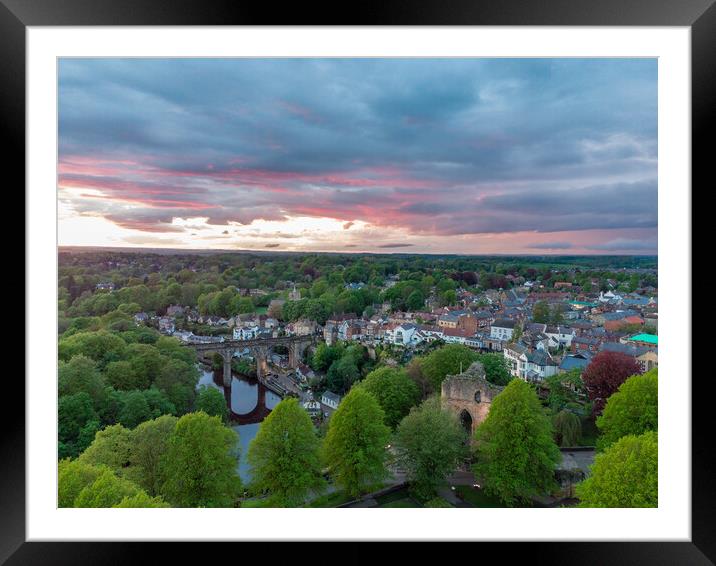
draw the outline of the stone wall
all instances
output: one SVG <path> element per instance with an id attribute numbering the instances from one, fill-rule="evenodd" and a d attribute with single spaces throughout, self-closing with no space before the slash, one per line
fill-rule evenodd
<path id="1" fill-rule="evenodd" d="M 486 380 L 484 368 L 480 362 L 474 362 L 464 373 L 456 375 L 448 375 L 443 382 L 441 390 L 441 402 L 460 418 L 464 417 L 464 410 L 471 420 L 470 435 L 474 434 L 476 426 L 485 420 L 489 411 L 492 401 L 504 388 L 492 384 Z"/>

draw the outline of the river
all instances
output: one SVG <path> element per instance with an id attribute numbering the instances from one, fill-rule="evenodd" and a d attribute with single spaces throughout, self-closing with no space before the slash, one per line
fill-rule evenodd
<path id="1" fill-rule="evenodd" d="M 230 412 L 231 420 L 231 428 L 239 434 L 240 456 L 237 462 L 237 468 L 244 484 L 249 483 L 250 477 L 246 456 L 249 444 L 256 435 L 261 422 L 266 416 L 281 400 L 280 396 L 264 387 L 255 380 L 234 372 L 232 376 L 232 384 L 229 392 L 221 385 L 222 379 L 221 371 L 215 372 L 199 364 L 200 378 L 197 388 L 205 385 L 215 388 L 225 394 Z M 264 403 L 259 406 L 260 397 L 263 397 Z"/>

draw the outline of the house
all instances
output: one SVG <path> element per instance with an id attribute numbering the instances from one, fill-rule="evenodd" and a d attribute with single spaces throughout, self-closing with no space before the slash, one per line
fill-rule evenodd
<path id="1" fill-rule="evenodd" d="M 321 404 L 330 409 L 333 410 L 337 409 L 338 405 L 340 404 L 341 398 L 340 396 L 330 391 L 325 391 L 321 397 Z"/>
<path id="2" fill-rule="evenodd" d="M 233 332 L 233 340 L 250 340 L 258 338 L 261 333 L 261 328 L 257 325 L 252 326 L 240 327 L 234 327 Z"/>
<path id="3" fill-rule="evenodd" d="M 658 366 L 658 354 L 657 350 L 650 350 L 640 355 L 636 356 L 636 360 L 640 365 L 643 373 L 644 372 L 648 371 Z"/>
<path id="4" fill-rule="evenodd" d="M 96 290 L 111 291 L 113 291 L 115 287 L 114 283 L 110 282 L 101 282 L 97 284 L 96 285 Z"/>
<path id="5" fill-rule="evenodd" d="M 520 342 L 514 343 L 516 344 L 505 345 L 502 351 L 511 375 L 515 377 L 523 377 L 524 375 L 527 358 L 528 348 Z"/>
<path id="6" fill-rule="evenodd" d="M 185 310 L 184 307 L 177 305 L 171 305 L 167 308 L 166 315 L 172 317 L 181 316 L 183 315 Z"/>
<path id="7" fill-rule="evenodd" d="M 158 327 L 160 332 L 167 334 L 172 334 L 175 329 L 175 324 L 173 320 L 169 317 L 162 317 L 158 319 Z"/>
<path id="8" fill-rule="evenodd" d="M 557 346 L 571 347 L 571 343 L 575 336 L 575 331 L 571 327 L 563 326 L 549 326 L 542 332 L 551 338 L 553 342 L 557 344 Z"/>
<path id="9" fill-rule="evenodd" d="M 313 400 L 302 403 L 302 407 L 313 417 L 318 416 L 321 411 L 321 405 L 318 401 Z"/>
<path id="10" fill-rule="evenodd" d="M 316 321 L 303 318 L 287 325 L 286 330 L 288 335 L 304 336 L 311 335 L 315 334 L 317 327 Z"/>
<path id="11" fill-rule="evenodd" d="M 581 351 L 597 352 L 602 341 L 598 338 L 589 336 L 577 336 L 572 339 L 571 346 L 572 352 Z"/>
<path id="12" fill-rule="evenodd" d="M 516 324 L 514 320 L 500 319 L 493 322 L 490 329 L 490 337 L 492 338 L 504 340 L 510 340 L 514 332 L 515 324 Z"/>
<path id="13" fill-rule="evenodd" d="M 386 339 L 396 345 L 407 347 L 416 345 L 426 339 L 424 336 L 418 329 L 417 325 L 409 323 L 400 324 L 392 329 L 386 331 Z"/>
<path id="14" fill-rule="evenodd" d="M 649 348 L 658 348 L 658 336 L 651 334 L 642 333 L 630 337 L 628 340 L 629 343 L 639 346 L 643 346 Z"/>
<path id="15" fill-rule="evenodd" d="M 304 382 L 316 376 L 314 372 L 309 366 L 302 363 L 299 363 L 296 368 L 296 373 L 300 381 Z"/>
<path id="16" fill-rule="evenodd" d="M 582 353 L 568 355 L 563 358 L 558 368 L 558 372 L 566 372 L 575 369 L 583 370 L 588 366 L 591 360 L 591 354 L 582 352 Z"/>
<path id="17" fill-rule="evenodd" d="M 442 331 L 442 337 L 445 342 L 450 343 L 454 343 L 461 344 L 465 345 L 467 340 L 475 337 L 475 331 L 471 331 L 461 328 L 444 328 Z"/>
<path id="18" fill-rule="evenodd" d="M 134 315 L 134 321 L 138 323 L 145 322 L 149 320 L 149 315 L 145 312 L 139 312 Z"/>
<path id="19" fill-rule="evenodd" d="M 605 329 L 611 332 L 615 331 L 625 325 L 629 324 L 633 324 L 644 325 L 644 319 L 637 315 L 630 315 L 625 317 L 614 320 L 606 319 L 603 325 Z"/>
<path id="20" fill-rule="evenodd" d="M 541 381 L 557 373 L 557 364 L 548 352 L 538 349 L 529 352 L 526 356 L 527 360 L 525 366 L 525 372 L 524 379 L 527 381 Z"/>

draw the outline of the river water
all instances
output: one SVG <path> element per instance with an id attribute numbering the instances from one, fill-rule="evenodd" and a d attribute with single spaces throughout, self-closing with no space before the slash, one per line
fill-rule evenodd
<path id="1" fill-rule="evenodd" d="M 215 372 L 200 364 L 200 378 L 197 388 L 205 385 L 215 388 L 225 394 L 231 417 L 231 428 L 239 434 L 240 455 L 237 464 L 237 468 L 244 484 L 248 483 L 250 476 L 246 456 L 249 444 L 257 434 L 261 422 L 270 411 L 281 401 L 281 397 L 257 382 L 241 374 L 233 373 L 230 391 L 225 390 L 222 384 L 222 371 Z M 258 407 L 260 395 L 264 398 L 264 403 Z"/>

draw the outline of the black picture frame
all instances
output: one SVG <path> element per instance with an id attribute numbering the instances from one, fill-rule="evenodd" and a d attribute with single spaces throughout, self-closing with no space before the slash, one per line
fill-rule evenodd
<path id="1" fill-rule="evenodd" d="M 712 159 L 706 141 L 714 129 L 713 107 L 716 95 L 716 0 L 554 0 L 550 1 L 406 0 L 385 0 L 359 3 L 349 10 L 338 2 L 332 5 L 288 3 L 279 10 L 269 3 L 248 3 L 235 0 L 0 0 L 0 122 L 8 171 L 13 171 L 16 186 L 25 186 L 25 34 L 27 26 L 153 25 L 462 25 L 659 26 L 690 26 L 692 41 L 692 185 L 705 192 Z M 692 379 L 692 541 L 684 542 L 497 543 L 502 560 L 517 552 L 529 560 L 548 556 L 550 563 L 589 564 L 713 564 L 716 559 L 716 469 L 708 456 L 714 452 L 709 407 L 712 403 L 713 379 L 708 371 L 701 380 Z M 23 386 L 17 379 L 7 379 L 4 385 L 6 406 L 13 400 L 20 413 L 2 412 L 0 474 L 0 564 L 144 563 L 147 551 L 145 543 L 73 543 L 25 542 L 25 450 Z M 272 560 L 295 560 L 301 553 L 294 544 L 272 545 Z M 340 554 L 353 562 L 375 556 L 374 543 L 354 544 L 355 550 Z M 164 562 L 186 559 L 186 546 L 163 544 L 158 549 Z M 681 376 L 669 376 L 674 386 L 691 377 L 687 360 Z M 693 305 L 684 304 L 691 314 Z M 686 199 L 690 188 L 684 187 Z"/>

